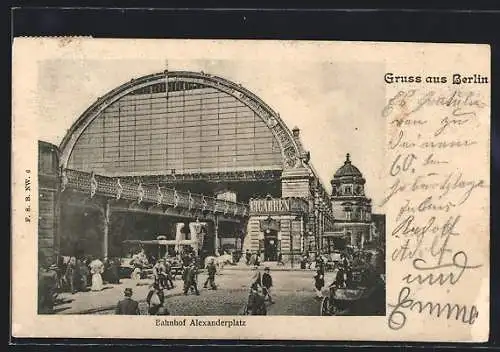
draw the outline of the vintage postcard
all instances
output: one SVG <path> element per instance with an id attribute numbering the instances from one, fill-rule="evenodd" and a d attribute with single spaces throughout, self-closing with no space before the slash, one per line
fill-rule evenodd
<path id="1" fill-rule="evenodd" d="M 97 337 L 110 338 L 427 341 L 478 342 L 489 339 L 490 48 L 486 45 L 419 43 L 179 40 L 119 40 L 70 37 L 66 38 L 16 38 L 13 44 L 12 334 L 16 337 Z"/>

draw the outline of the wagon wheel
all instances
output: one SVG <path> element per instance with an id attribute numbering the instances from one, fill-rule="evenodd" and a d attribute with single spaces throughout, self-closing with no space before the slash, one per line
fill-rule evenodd
<path id="1" fill-rule="evenodd" d="M 331 306 L 329 297 L 324 297 L 322 300 L 320 310 L 320 315 L 323 316 L 328 316 L 332 315 L 332 308 Z"/>
<path id="2" fill-rule="evenodd" d="M 320 315 L 323 316 L 333 316 L 338 314 L 340 310 L 338 306 L 334 304 L 332 304 L 331 299 L 328 297 L 324 297 L 321 304 L 321 308 Z"/>
<path id="3" fill-rule="evenodd" d="M 242 308 L 241 315 L 249 315 L 248 306 L 248 305 L 249 304 L 245 303 Z"/>

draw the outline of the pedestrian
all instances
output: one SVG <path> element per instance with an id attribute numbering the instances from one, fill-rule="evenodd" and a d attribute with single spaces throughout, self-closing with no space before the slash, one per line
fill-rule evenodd
<path id="1" fill-rule="evenodd" d="M 112 258 L 110 262 L 110 267 L 109 278 L 111 283 L 114 284 L 119 284 L 120 282 L 120 260 L 117 258 Z"/>
<path id="2" fill-rule="evenodd" d="M 92 273 L 92 283 L 91 290 L 94 291 L 100 291 L 103 289 L 103 285 L 102 274 L 104 270 L 104 265 L 102 261 L 97 258 L 96 258 L 89 264 L 91 275 Z"/>
<path id="3" fill-rule="evenodd" d="M 300 268 L 302 269 L 306 269 L 307 262 L 308 258 L 306 254 L 305 254 L 303 255 L 302 255 L 300 263 Z"/>
<path id="4" fill-rule="evenodd" d="M 109 258 L 108 257 L 104 257 L 103 264 L 103 270 L 102 277 L 103 283 L 111 283 L 110 274 L 111 263 Z"/>
<path id="5" fill-rule="evenodd" d="M 251 277 L 250 283 L 250 287 L 259 286 L 263 285 L 262 284 L 261 276 L 260 272 L 256 269 L 254 269 L 254 270 Z"/>
<path id="6" fill-rule="evenodd" d="M 115 314 L 120 315 L 139 315 L 139 307 L 138 302 L 132 299 L 133 292 L 131 288 L 125 288 L 124 293 L 124 299 L 119 301 L 117 305 L 115 310 Z"/>
<path id="7" fill-rule="evenodd" d="M 260 257 L 261 255 L 259 250 L 256 254 L 255 259 L 254 265 L 257 267 L 260 265 Z"/>
<path id="8" fill-rule="evenodd" d="M 181 255 L 182 264 L 184 267 L 188 267 L 190 263 L 190 257 L 186 252 L 182 252 L 184 253 Z"/>
<path id="9" fill-rule="evenodd" d="M 166 286 L 166 268 L 164 262 L 166 261 L 163 259 L 159 259 L 156 263 L 153 268 L 153 276 L 155 284 L 156 284 L 161 288 L 167 287 Z"/>
<path id="10" fill-rule="evenodd" d="M 77 261 L 76 257 L 71 257 L 66 267 L 66 271 L 65 274 L 66 280 L 69 284 L 69 287 L 72 294 L 74 294 L 80 290 L 81 283 L 80 272 L 80 266 L 78 262 Z"/>
<path id="11" fill-rule="evenodd" d="M 277 265 L 281 265 L 284 266 L 283 257 L 281 250 L 279 253 L 278 251 L 277 261 Z"/>
<path id="12" fill-rule="evenodd" d="M 245 255 L 246 265 L 250 265 L 250 263 L 252 255 L 249 249 L 247 249 L 245 253 Z"/>
<path id="13" fill-rule="evenodd" d="M 79 270 L 79 281 L 78 281 L 80 285 L 81 291 L 87 291 L 87 287 L 89 283 L 91 280 L 91 274 L 88 265 L 90 261 L 86 258 L 80 258 L 82 259 L 77 259 L 77 265 L 80 269 Z"/>
<path id="14" fill-rule="evenodd" d="M 345 284 L 345 286 L 350 286 L 352 281 L 352 274 L 351 265 L 346 255 L 344 254 L 342 254 L 341 259 L 341 269 L 343 270 L 345 278 L 344 282 Z"/>
<path id="15" fill-rule="evenodd" d="M 165 279 L 165 283 L 167 290 L 173 289 L 175 287 L 173 283 L 172 272 L 172 265 L 170 261 L 171 260 L 165 260 L 165 275 L 166 275 Z"/>
<path id="16" fill-rule="evenodd" d="M 39 282 L 38 287 L 38 314 L 53 314 L 55 310 L 53 310 L 57 294 L 57 275 L 55 270 L 56 265 L 52 265 L 47 271 L 42 267 L 39 268 L 38 278 Z"/>
<path id="17" fill-rule="evenodd" d="M 196 295 L 200 295 L 197 286 L 197 274 L 196 269 L 194 263 L 191 263 L 190 265 L 185 268 L 183 274 L 184 288 L 183 292 L 186 296 L 190 290 L 195 292 Z"/>
<path id="18" fill-rule="evenodd" d="M 270 273 L 270 269 L 269 267 L 265 267 L 264 272 L 263 276 L 262 274 L 261 282 L 263 290 L 264 298 L 268 298 L 270 303 L 273 304 L 275 303 L 272 298 L 271 293 L 271 289 L 273 285 L 273 281 L 272 277 Z"/>
<path id="19" fill-rule="evenodd" d="M 315 283 L 315 288 L 316 294 L 318 299 L 321 299 L 323 296 L 321 290 L 323 289 L 324 285 L 324 275 L 323 271 L 319 268 L 318 268 L 314 277 Z"/>
<path id="20" fill-rule="evenodd" d="M 149 315 L 157 315 L 158 312 L 161 306 L 163 306 L 165 298 L 164 295 L 163 291 L 159 285 L 157 284 L 159 283 L 153 283 L 150 287 L 150 289 L 146 298 L 146 299 L 148 306 L 148 311 Z"/>
<path id="21" fill-rule="evenodd" d="M 265 299 L 262 291 L 262 287 L 255 282 L 251 287 L 248 301 L 247 306 L 247 312 L 251 315 L 267 315 L 267 309 L 265 303 Z"/>
<path id="22" fill-rule="evenodd" d="M 343 288 L 346 287 L 346 274 L 343 268 L 341 266 L 337 271 L 336 277 L 334 283 L 335 287 L 339 288 Z"/>
<path id="23" fill-rule="evenodd" d="M 207 288 L 207 285 L 210 284 L 210 289 L 214 290 L 218 289 L 217 288 L 215 284 L 215 279 L 216 271 L 217 271 L 215 263 L 214 264 L 215 259 L 213 258 L 212 258 L 207 265 L 206 270 L 207 268 L 207 278 L 203 286 L 205 288 Z"/>
<path id="24" fill-rule="evenodd" d="M 317 259 L 316 260 L 316 268 L 320 269 L 324 275 L 324 270 L 325 264 L 323 259 L 321 255 L 318 255 Z"/>

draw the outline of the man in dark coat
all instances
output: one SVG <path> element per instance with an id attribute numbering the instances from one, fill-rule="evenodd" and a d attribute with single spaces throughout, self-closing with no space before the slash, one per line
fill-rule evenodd
<path id="1" fill-rule="evenodd" d="M 115 284 L 119 284 L 120 282 L 120 259 L 118 258 L 114 258 L 111 260 L 110 267 L 110 275 L 111 283 Z"/>
<path id="2" fill-rule="evenodd" d="M 212 259 L 207 265 L 206 270 L 207 268 L 207 274 L 208 276 L 205 282 L 203 287 L 207 289 L 207 285 L 210 284 L 210 288 L 214 290 L 218 289 L 217 288 L 215 284 L 216 264 L 215 266 L 214 259 Z"/>
<path id="3" fill-rule="evenodd" d="M 197 286 L 197 277 L 196 269 L 194 263 L 191 263 L 190 265 L 185 268 L 183 273 L 184 289 L 184 295 L 187 295 L 189 290 L 194 290 L 195 294 L 199 296 L 199 292 Z"/>
<path id="4" fill-rule="evenodd" d="M 320 268 L 318 268 L 314 277 L 316 294 L 317 295 L 316 297 L 317 299 L 321 299 L 323 297 L 322 292 L 325 282 L 324 281 L 324 272 L 322 272 Z"/>
<path id="5" fill-rule="evenodd" d="M 245 257 L 246 265 L 249 265 L 250 263 L 251 257 L 252 255 L 250 251 L 249 250 L 248 248 L 245 253 Z"/>
<path id="6" fill-rule="evenodd" d="M 115 314 L 120 315 L 139 315 L 139 309 L 138 302 L 132 299 L 133 292 L 131 288 L 126 288 L 124 292 L 125 297 L 124 299 L 119 301 L 115 310 Z"/>
<path id="7" fill-rule="evenodd" d="M 52 265 L 47 271 L 41 267 L 39 270 L 38 295 L 38 314 L 52 314 L 55 302 L 57 283 L 57 274 L 55 270 L 55 265 Z"/>
<path id="8" fill-rule="evenodd" d="M 65 277 L 69 285 L 70 290 L 72 295 L 81 290 L 82 283 L 81 285 L 82 278 L 81 269 L 81 262 L 74 257 L 71 257 L 66 267 Z"/>
<path id="9" fill-rule="evenodd" d="M 172 273 L 172 265 L 170 261 L 166 259 L 165 264 L 165 275 L 166 273 L 165 281 L 166 289 L 169 290 L 174 288 Z"/>
<path id="10" fill-rule="evenodd" d="M 262 276 L 261 281 L 262 286 L 263 290 L 264 298 L 268 298 L 270 303 L 273 304 L 274 302 L 271 295 L 271 287 L 273 286 L 273 282 L 269 267 L 266 267 Z"/>

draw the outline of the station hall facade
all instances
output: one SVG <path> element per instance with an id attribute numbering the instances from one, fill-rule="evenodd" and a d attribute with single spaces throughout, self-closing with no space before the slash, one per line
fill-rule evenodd
<path id="1" fill-rule="evenodd" d="M 285 260 L 299 257 L 304 251 L 317 252 L 322 248 L 322 234 L 334 231 L 334 220 L 330 197 L 310 161 L 310 153 L 302 146 L 299 128 L 289 129 L 278 114 L 258 97 L 240 85 L 219 77 L 203 73 L 179 71 L 167 71 L 135 79 L 116 88 L 100 98 L 77 119 L 58 146 L 39 141 L 39 253 L 44 261 L 53 261 L 57 256 L 82 255 L 105 257 L 124 256 L 126 241 L 162 239 L 164 243 L 191 246 L 202 256 L 229 251 L 258 251 L 266 261 L 276 261 L 280 252 Z"/>

